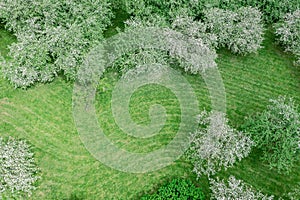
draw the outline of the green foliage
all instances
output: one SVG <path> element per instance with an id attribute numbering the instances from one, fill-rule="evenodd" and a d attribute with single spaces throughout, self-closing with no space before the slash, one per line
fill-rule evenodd
<path id="1" fill-rule="evenodd" d="M 201 21 L 195 20 L 191 17 L 186 14 L 181 14 L 183 15 L 176 16 L 173 20 L 171 24 L 171 28 L 191 38 L 197 39 L 201 39 L 205 45 L 209 46 L 212 51 L 216 48 L 218 44 L 218 40 L 217 36 L 213 33 L 209 33 L 208 28 L 208 24 L 204 23 Z"/>
<path id="2" fill-rule="evenodd" d="M 130 67 L 154 63 L 171 64 L 177 64 L 187 72 L 194 74 L 200 73 L 210 68 L 216 67 L 216 63 L 215 60 L 217 56 L 215 49 L 211 48 L 210 43 L 208 38 L 205 42 L 202 38 L 197 38 L 198 35 L 200 37 L 205 34 L 200 33 L 190 38 L 187 34 L 186 26 L 178 28 L 181 31 L 175 31 L 167 27 L 169 26 L 164 17 L 158 15 L 152 16 L 143 19 L 136 17 L 126 21 L 125 33 L 120 33 L 119 36 L 124 36 L 117 38 L 114 42 L 130 46 L 134 45 L 140 48 L 133 52 L 129 52 L 128 55 L 120 56 L 114 65 L 122 68 L 121 71 L 124 71 L 124 67 Z M 126 44 L 128 35 L 135 36 L 135 41 L 130 44 Z"/>
<path id="3" fill-rule="evenodd" d="M 261 46 L 263 39 L 263 30 L 264 32 L 260 11 L 254 8 L 250 7 L 241 7 L 235 11 L 227 10 L 216 8 L 209 9 L 204 12 L 205 17 L 204 21 L 207 25 L 208 29 L 211 33 L 216 35 L 218 39 L 218 45 L 222 47 L 226 47 L 232 51 L 233 53 L 240 54 L 255 53 Z"/>
<path id="4" fill-rule="evenodd" d="M 300 198 L 300 181 L 294 188 L 291 189 L 293 190 L 286 195 L 290 200 L 299 200 Z"/>
<path id="5" fill-rule="evenodd" d="M 156 193 L 154 194 L 148 194 L 141 197 L 142 200 L 164 200 L 168 199 L 173 200 L 202 200 L 206 199 L 201 189 L 196 187 L 191 181 L 183 179 L 173 179 L 172 181 L 160 187 Z"/>
<path id="6" fill-rule="evenodd" d="M 123 0 L 125 9 L 127 12 L 133 15 L 141 17 L 148 17 L 152 15 L 158 15 L 166 17 L 167 20 L 171 20 L 178 15 L 183 14 L 187 14 L 190 16 L 194 16 L 194 17 L 200 12 L 199 8 L 201 8 L 198 1 L 192 0 L 138 0 Z"/>
<path id="7" fill-rule="evenodd" d="M 41 1 L 9 0 L 0 0 L 0 18 L 8 30 L 13 31 L 19 41 L 10 47 L 10 55 L 13 59 L 4 69 L 5 76 L 17 87 L 26 87 L 31 85 L 36 82 L 50 82 L 61 71 L 69 79 L 75 79 L 77 69 L 82 62 L 85 54 L 92 46 L 97 44 L 103 38 L 102 33 L 110 22 L 112 15 L 110 4 L 108 0 L 69 1 L 65 0 L 61 1 L 51 0 Z"/>
<path id="8" fill-rule="evenodd" d="M 263 150 L 262 160 L 263 160 L 269 163 L 270 168 L 275 168 L 280 172 L 289 173 L 297 160 L 299 160 L 299 154 L 300 122 L 300 115 L 297 110 L 298 108 L 292 99 L 281 96 L 275 100 L 270 100 L 271 104 L 267 108 L 267 109 L 260 114 L 257 114 L 256 116 L 248 118 L 246 123 L 244 127 L 251 136 L 256 144 L 257 148 Z"/>
<path id="9" fill-rule="evenodd" d="M 234 11 L 242 7 L 249 6 L 255 7 L 259 9 L 263 14 L 263 18 L 265 22 L 270 23 L 276 22 L 288 12 L 292 12 L 300 8 L 300 0 L 179 0 L 181 1 L 176 0 L 172 1 L 164 0 L 123 0 L 125 9 L 130 13 L 140 16 L 148 16 L 154 13 L 158 13 L 165 16 L 169 18 L 176 16 L 181 13 L 188 13 L 189 16 L 198 17 L 202 17 L 202 11 L 206 10 L 206 9 L 215 7 L 216 8 L 226 9 Z"/>
<path id="10" fill-rule="evenodd" d="M 275 22 L 279 20 L 282 16 L 289 12 L 295 11 L 295 10 L 300 8 L 300 1 L 298 0 L 251 0 L 249 1 L 250 0 L 246 1 L 249 6 L 255 6 L 263 12 L 263 15 L 266 22 L 269 23 Z M 239 0 L 241 1 L 243 0 Z"/>
<path id="11" fill-rule="evenodd" d="M 296 65 L 300 65 L 300 9 L 292 13 L 289 13 L 286 15 L 284 17 L 280 22 L 275 25 L 276 30 L 276 34 L 279 38 L 278 39 L 280 43 L 284 46 L 286 51 L 293 53 L 296 57 L 296 59 L 297 59 L 295 63 Z"/>
<path id="12" fill-rule="evenodd" d="M 189 37 L 196 39 L 200 39 L 213 50 L 217 46 L 217 41 L 220 46 L 227 46 L 233 53 L 244 54 L 256 52 L 261 46 L 263 38 L 263 32 L 262 15 L 258 9 L 250 7 L 242 7 L 234 11 L 215 8 L 206 10 L 204 13 L 204 23 L 200 20 L 195 20 L 195 15 L 191 14 L 188 10 L 184 10 L 187 3 L 183 1 L 177 4 L 180 8 L 180 9 L 175 6 L 174 10 L 170 9 L 165 9 L 168 13 L 162 13 L 155 10 L 153 12 L 150 2 L 142 1 L 137 1 L 142 4 L 140 9 L 136 8 L 136 17 L 142 21 L 151 21 L 152 24 L 171 27 L 175 30 L 180 32 Z M 140 5 L 128 0 L 128 4 L 133 4 L 129 7 Z M 165 2 L 172 9 L 172 1 L 167 3 L 164 1 L 158 1 L 161 3 Z M 149 13 L 145 15 L 146 11 L 140 11 L 145 8 Z M 163 9 L 162 5 L 158 8 Z M 194 7 L 190 6 L 190 10 Z M 130 11 L 134 13 L 135 11 Z"/>
<path id="13" fill-rule="evenodd" d="M 223 9 L 228 9 L 234 11 L 242 7 L 248 6 L 255 7 L 260 10 L 263 14 L 263 18 L 266 23 L 272 23 L 277 21 L 287 13 L 292 12 L 300 8 L 300 1 L 298 0 L 199 0 L 199 5 L 204 9 L 215 7 Z"/>
<path id="14" fill-rule="evenodd" d="M 0 139 L 0 198 L 19 198 L 29 196 L 31 195 L 31 191 L 35 189 L 34 183 L 40 178 L 36 174 L 38 170 L 35 164 L 33 154 L 31 151 L 30 146 L 24 141 L 19 141 L 11 138 L 5 143 L 1 137 Z"/>

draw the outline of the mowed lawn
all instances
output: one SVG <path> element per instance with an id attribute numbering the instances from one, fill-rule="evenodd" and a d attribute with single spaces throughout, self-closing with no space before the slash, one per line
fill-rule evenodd
<path id="1" fill-rule="evenodd" d="M 142 193 L 147 192 L 174 177 L 186 177 L 191 179 L 201 187 L 205 193 L 209 193 L 208 184 L 206 177 L 197 181 L 191 172 L 192 166 L 182 158 L 173 164 L 161 170 L 144 174 L 133 174 L 120 172 L 105 166 L 91 156 L 80 140 L 72 116 L 72 94 L 73 84 L 58 78 L 53 82 L 48 84 L 39 84 L 27 90 L 15 89 L 5 80 L 1 76 L 0 81 L 0 135 L 4 137 L 11 136 L 28 140 L 33 146 L 37 163 L 40 168 L 41 179 L 38 183 L 38 189 L 33 193 L 32 199 L 64 199 L 76 194 L 85 199 L 137 199 Z M 270 28 L 266 34 L 266 39 L 263 44 L 265 48 L 259 51 L 259 53 L 243 57 L 233 55 L 225 50 L 220 50 L 217 61 L 225 86 L 226 92 L 227 112 L 231 125 L 237 128 L 244 122 L 245 116 L 261 111 L 266 107 L 269 98 L 275 98 L 279 95 L 288 95 L 294 97 L 296 103 L 300 105 L 300 69 L 292 65 L 292 56 L 286 54 L 274 43 L 274 36 Z M 165 126 L 159 134 L 151 139 L 143 140 L 130 137 L 121 131 L 115 123 L 112 115 L 110 102 L 112 90 L 120 77 L 112 70 L 108 70 L 101 81 L 96 98 L 99 122 L 104 131 L 116 144 L 130 151 L 139 152 L 145 152 L 156 149 L 170 141 L 175 134 L 179 126 L 180 114 L 179 104 L 173 93 L 166 88 L 155 85 L 146 86 L 135 92 L 131 99 L 130 110 L 132 117 L 137 123 L 148 124 L 148 107 L 159 102 L 166 108 L 168 117 Z M 226 172 L 220 172 L 217 176 L 226 177 L 232 174 L 250 184 L 264 193 L 278 196 L 291 190 L 300 180 L 300 163 L 295 167 L 290 175 L 281 175 L 271 170 L 257 159 L 261 152 L 253 151 L 252 155 Z M 187 74 L 181 71 L 193 87 L 199 101 L 199 108 L 210 110 L 210 105 L 208 91 L 204 82 L 200 76 Z M 7 54 L 7 45 L 16 40 L 9 33 L 0 29 L 0 50 L 1 54 Z"/>

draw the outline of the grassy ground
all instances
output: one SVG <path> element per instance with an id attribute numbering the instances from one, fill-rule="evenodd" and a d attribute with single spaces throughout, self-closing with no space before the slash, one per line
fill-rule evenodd
<path id="1" fill-rule="evenodd" d="M 79 138 L 72 117 L 72 84 L 58 78 L 50 84 L 38 85 L 27 90 L 14 89 L 6 80 L 0 77 L 0 135 L 27 139 L 33 146 L 36 153 L 36 160 L 41 169 L 42 178 L 38 184 L 38 188 L 34 193 L 31 199 L 60 199 L 67 198 L 74 194 L 81 196 L 85 199 L 132 199 L 173 177 L 188 177 L 194 180 L 190 165 L 182 159 L 177 161 L 170 166 L 155 172 L 144 174 L 129 174 L 110 169 L 94 159 L 84 147 Z M 268 103 L 268 98 L 275 98 L 279 95 L 288 95 L 294 97 L 297 103 L 300 104 L 300 69 L 292 66 L 292 58 L 275 45 L 272 31 L 269 30 L 266 35 L 265 46 L 257 55 L 250 55 L 245 57 L 235 56 L 224 50 L 219 51 L 218 65 L 225 83 L 227 99 L 227 113 L 231 124 L 236 127 L 244 121 L 244 117 L 264 109 Z M 119 78 L 112 70 L 107 72 L 101 82 L 101 86 L 105 85 L 105 92 L 100 88 L 96 95 L 98 116 L 105 133 L 119 145 L 131 151 L 148 151 L 166 143 L 175 134 L 178 127 L 179 115 L 178 102 L 173 94 L 167 89 L 153 85 L 141 88 L 132 96 L 130 110 L 134 119 L 142 124 L 148 121 L 148 106 L 154 103 L 161 103 L 167 109 L 168 115 L 166 126 L 155 140 L 135 140 L 127 136 L 115 125 L 110 108 L 111 91 Z M 280 196 L 284 193 L 290 191 L 295 184 L 300 181 L 300 163 L 297 164 L 290 175 L 279 175 L 257 160 L 259 153 L 254 151 L 249 157 L 226 172 L 219 173 L 219 177 L 227 177 L 232 174 L 265 193 Z M 208 92 L 201 77 L 186 74 L 182 72 L 196 92 L 200 109 L 210 107 Z M 0 52 L 7 54 L 7 45 L 15 40 L 10 34 L 0 29 Z M 208 193 L 207 179 L 202 179 L 197 182 Z M 112 28 L 107 35 L 114 33 Z"/>

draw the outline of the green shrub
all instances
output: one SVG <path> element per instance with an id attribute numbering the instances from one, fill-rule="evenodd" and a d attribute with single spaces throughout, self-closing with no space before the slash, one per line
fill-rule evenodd
<path id="1" fill-rule="evenodd" d="M 263 154 L 262 153 L 261 159 L 269 164 L 270 168 L 274 168 L 281 172 L 288 173 L 299 158 L 300 118 L 300 114 L 297 110 L 298 108 L 292 99 L 281 96 L 275 100 L 270 100 L 270 104 L 265 111 L 261 113 L 254 116 L 248 118 L 243 128 L 248 132 L 254 141 L 257 148 L 262 150 Z"/>
<path id="2" fill-rule="evenodd" d="M 160 187 L 156 193 L 152 194 L 147 194 L 141 197 L 141 200 L 164 200 L 168 199 L 173 200 L 202 200 L 206 199 L 201 189 L 196 187 L 191 181 L 182 179 L 173 179 L 172 181 Z"/>
<path id="3" fill-rule="evenodd" d="M 275 25 L 276 32 L 275 32 L 278 37 L 279 42 L 284 46 L 286 51 L 293 53 L 296 57 L 297 60 L 295 62 L 296 65 L 300 65 L 300 9 L 292 13 L 289 13 L 286 15 L 284 17 L 280 22 Z"/>

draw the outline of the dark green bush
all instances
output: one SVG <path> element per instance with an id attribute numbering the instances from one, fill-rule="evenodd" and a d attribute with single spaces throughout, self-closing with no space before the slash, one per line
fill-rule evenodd
<path id="1" fill-rule="evenodd" d="M 202 188 L 197 188 L 191 181 L 183 179 L 173 179 L 172 181 L 160 187 L 156 193 L 152 194 L 147 194 L 141 197 L 142 200 L 164 200 L 168 199 L 175 200 L 203 200 L 206 198 L 205 197 L 201 189 Z"/>

